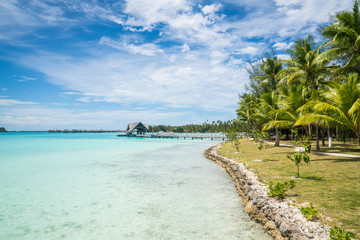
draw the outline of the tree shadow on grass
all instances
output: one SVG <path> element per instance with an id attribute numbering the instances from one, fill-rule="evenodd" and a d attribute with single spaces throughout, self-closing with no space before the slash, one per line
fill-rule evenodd
<path id="1" fill-rule="evenodd" d="M 283 152 L 273 153 L 271 154 L 284 155 L 292 155 L 296 152 L 294 151 L 292 152 Z"/>
<path id="2" fill-rule="evenodd" d="M 352 146 L 346 147 L 335 147 L 337 146 L 334 147 L 329 149 L 329 148 L 324 149 L 323 152 L 338 152 L 336 153 L 349 152 L 360 153 L 360 148 L 350 147 Z M 329 151 L 326 151 L 327 150 Z"/>
<path id="3" fill-rule="evenodd" d="M 342 162 L 360 162 L 360 158 L 348 158 L 346 157 L 342 158 L 336 157 L 338 158 L 327 158 L 323 159 L 325 158 L 319 159 L 311 159 L 311 161 L 316 162 L 325 161 Z M 319 156 L 323 156 L 325 155 L 317 154 L 315 155 Z"/>
<path id="4" fill-rule="evenodd" d="M 261 161 L 265 162 L 277 162 L 280 160 L 268 159 L 265 159 Z"/>
<path id="5" fill-rule="evenodd" d="M 324 181 L 323 177 L 313 176 L 308 176 L 304 177 L 301 177 L 301 178 L 309 180 L 322 181 Z"/>

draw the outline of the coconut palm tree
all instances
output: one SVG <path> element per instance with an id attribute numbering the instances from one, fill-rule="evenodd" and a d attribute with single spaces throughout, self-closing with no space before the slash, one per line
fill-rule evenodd
<path id="1" fill-rule="evenodd" d="M 334 17 L 334 21 L 330 25 L 325 27 L 321 30 L 321 34 L 330 40 L 329 44 L 333 47 L 326 52 L 327 57 L 337 58 L 341 58 L 345 59 L 345 63 L 344 70 L 353 70 L 360 71 L 360 22 L 359 1 L 355 0 L 353 7 L 353 12 L 345 11 L 336 13 Z"/>
<path id="2" fill-rule="evenodd" d="M 258 105 L 258 101 L 256 97 L 252 94 L 244 94 L 240 96 L 240 100 L 238 109 L 236 111 L 238 118 L 238 120 L 246 123 L 247 127 L 247 131 L 249 134 L 250 130 L 249 127 L 251 127 L 255 130 L 255 123 L 253 119 L 251 119 L 251 117 L 255 112 L 256 109 Z"/>
<path id="3" fill-rule="evenodd" d="M 275 90 L 280 79 L 279 80 L 278 74 L 282 69 L 282 61 L 277 58 L 275 51 L 271 48 L 271 53 L 264 53 L 264 56 L 261 60 L 259 73 L 255 76 L 254 76 L 252 80 L 256 80 L 260 83 L 259 86 L 262 86 L 265 91 L 267 92 Z"/>
<path id="4" fill-rule="evenodd" d="M 278 114 L 277 110 L 279 109 L 279 100 L 280 100 L 279 96 L 276 91 L 272 91 L 272 92 L 263 93 L 261 96 L 259 106 L 254 114 L 251 115 L 250 119 L 254 119 L 262 125 L 266 124 L 269 122 L 278 121 Z M 264 129 L 267 130 L 274 128 L 276 133 L 275 138 L 275 146 L 279 146 L 280 141 L 280 137 L 279 130 L 282 127 L 278 125 L 280 124 L 275 124 L 275 125 L 269 128 Z"/>
<path id="5" fill-rule="evenodd" d="M 332 72 L 332 67 L 328 66 L 330 61 L 324 54 L 324 43 L 316 46 L 313 35 L 308 35 L 307 38 L 296 41 L 292 48 L 287 50 L 291 57 L 292 58 L 286 61 L 287 67 L 281 70 L 278 75 L 281 79 L 280 84 L 285 82 L 289 85 L 293 83 L 303 83 L 305 87 L 307 87 L 313 90 L 317 90 L 321 84 L 325 81 L 326 75 Z"/>
<path id="6" fill-rule="evenodd" d="M 351 74 L 348 78 L 347 83 L 341 84 L 334 82 L 330 84 L 322 95 L 326 101 L 325 102 L 314 100 L 308 103 L 308 107 L 312 107 L 316 112 L 316 113 L 305 115 L 299 118 L 295 125 L 314 124 L 323 125 L 325 124 L 342 125 L 352 130 L 357 136 L 360 145 L 360 79 L 357 74 Z M 325 111 L 327 115 L 323 114 Z"/>
<path id="7" fill-rule="evenodd" d="M 277 120 L 272 120 L 268 122 L 264 125 L 262 130 L 265 131 L 276 128 L 281 129 L 287 128 L 288 129 L 293 129 L 293 126 L 300 116 L 301 112 L 297 111 L 300 107 L 307 103 L 307 95 L 306 90 L 301 83 L 299 86 L 292 85 L 288 87 L 283 86 L 278 89 L 278 92 L 280 92 L 278 105 L 278 109 L 274 109 L 268 114 L 273 114 L 277 116 Z"/>
<path id="8" fill-rule="evenodd" d="M 288 52 L 290 53 L 291 57 L 287 62 L 287 67 L 280 71 L 278 75 L 281 79 L 280 84 L 286 82 L 288 85 L 296 83 L 303 83 L 305 87 L 310 91 L 307 92 L 311 93 L 311 98 L 315 99 L 318 95 L 317 91 L 322 84 L 326 82 L 327 78 L 333 71 L 337 66 L 329 66 L 330 60 L 324 53 L 324 43 L 317 45 L 315 44 L 314 37 L 309 34 L 307 38 L 298 40 Z M 316 149 L 319 150 L 319 129 L 318 125 L 315 125 L 316 145 Z"/>

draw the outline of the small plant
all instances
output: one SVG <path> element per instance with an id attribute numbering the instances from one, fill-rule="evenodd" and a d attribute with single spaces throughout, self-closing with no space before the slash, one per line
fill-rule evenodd
<path id="1" fill-rule="evenodd" d="M 297 167 L 297 177 L 300 177 L 300 166 L 303 161 L 305 164 L 309 164 L 310 160 L 309 156 L 306 153 L 306 152 L 303 154 L 299 152 L 297 152 L 291 157 L 292 156 L 288 156 L 286 157 L 290 159 L 290 160 L 294 162 Z"/>
<path id="2" fill-rule="evenodd" d="M 243 136 L 239 135 L 238 134 L 236 131 L 232 130 L 228 130 L 225 134 L 228 140 L 236 150 L 238 153 L 240 150 L 240 143 L 239 139 L 243 138 L 241 137 Z"/>
<path id="3" fill-rule="evenodd" d="M 300 210 L 302 214 L 306 217 L 311 220 L 313 220 L 317 219 L 317 214 L 319 213 L 312 204 L 313 203 L 310 203 L 310 207 L 300 207 Z"/>
<path id="4" fill-rule="evenodd" d="M 272 197 L 276 197 L 279 200 L 281 200 L 285 198 L 285 192 L 289 190 L 294 188 L 295 186 L 295 181 L 293 180 L 288 181 L 290 182 L 284 182 L 283 184 L 281 183 L 277 183 L 274 187 L 274 185 L 271 181 L 269 184 L 269 191 L 268 195 Z"/>
<path id="5" fill-rule="evenodd" d="M 259 130 L 255 130 L 254 132 L 253 130 L 253 136 L 255 143 L 259 144 L 260 145 L 256 148 L 259 150 L 258 154 L 258 158 L 256 159 L 260 159 L 260 154 L 261 152 L 264 148 L 264 140 L 267 136 L 267 133 L 264 132 Z"/>
<path id="6" fill-rule="evenodd" d="M 329 235 L 331 240 L 350 240 L 355 237 L 355 234 L 351 232 L 347 231 L 344 229 L 338 228 L 340 227 L 335 226 L 335 227 L 330 229 L 330 235 Z"/>
<path id="7" fill-rule="evenodd" d="M 310 153 L 311 146 L 311 142 L 310 138 L 309 138 L 304 135 L 303 135 L 300 137 L 297 130 L 292 130 L 294 134 L 294 141 L 292 141 L 296 144 L 301 144 L 304 149 L 304 151 L 303 153 L 297 152 L 292 155 L 294 156 L 287 156 L 290 160 L 294 162 L 297 167 L 297 177 L 300 177 L 300 165 L 301 165 L 303 161 L 305 164 L 309 164 L 310 162 L 310 158 L 308 155 L 308 153 Z"/>
<path id="8" fill-rule="evenodd" d="M 262 143 L 263 142 L 260 142 L 258 147 L 257 147 L 259 151 L 258 152 L 258 158 L 256 159 L 260 159 L 260 154 L 262 150 L 264 147 Z"/>

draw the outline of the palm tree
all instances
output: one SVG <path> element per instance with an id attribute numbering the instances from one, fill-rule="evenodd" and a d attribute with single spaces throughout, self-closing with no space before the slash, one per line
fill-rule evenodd
<path id="1" fill-rule="evenodd" d="M 322 84 L 326 81 L 326 78 L 332 71 L 336 66 L 329 67 L 330 60 L 326 56 L 324 53 L 324 43 L 316 46 L 313 35 L 308 35 L 307 38 L 298 40 L 288 52 L 290 53 L 291 57 L 287 62 L 288 66 L 279 72 L 279 77 L 281 77 L 281 81 L 279 83 L 285 82 L 289 85 L 295 83 L 303 83 L 308 89 L 311 94 L 311 98 L 316 98 L 318 96 L 317 91 Z M 318 125 L 315 125 L 316 145 L 316 149 L 319 150 L 319 129 Z"/>
<path id="2" fill-rule="evenodd" d="M 300 116 L 301 113 L 297 110 L 304 105 L 307 101 L 306 93 L 306 89 L 304 89 L 302 84 L 298 85 L 299 86 L 292 85 L 288 88 L 284 86 L 281 87 L 277 90 L 281 93 L 279 94 L 280 99 L 278 103 L 278 109 L 274 109 L 269 113 L 277 115 L 277 120 L 272 120 L 268 122 L 264 125 L 262 130 L 265 131 L 276 128 L 281 129 L 285 128 L 289 129 L 293 129 L 293 126 Z"/>
<path id="3" fill-rule="evenodd" d="M 255 123 L 251 117 L 255 112 L 256 107 L 257 109 L 258 102 L 257 98 L 252 94 L 244 94 L 240 96 L 240 100 L 238 109 L 236 111 L 239 121 L 245 122 L 247 126 L 247 131 L 249 134 L 249 129 L 250 125 L 254 130 L 256 128 Z"/>
<path id="4" fill-rule="evenodd" d="M 264 57 L 261 60 L 260 68 L 260 72 L 255 76 L 254 76 L 252 80 L 257 80 L 260 84 L 259 83 L 260 88 L 262 86 L 266 92 L 276 90 L 277 85 L 280 79 L 279 80 L 278 74 L 282 69 L 282 61 L 279 60 L 276 55 L 275 51 L 272 48 L 271 53 L 264 53 Z"/>
<path id="5" fill-rule="evenodd" d="M 308 103 L 308 107 L 312 106 L 317 113 L 303 116 L 299 118 L 295 125 L 302 125 L 310 123 L 314 123 L 320 125 L 328 124 L 338 125 L 342 125 L 352 130 L 357 136 L 360 145 L 360 79 L 357 74 L 351 74 L 348 78 L 348 82 L 343 84 L 332 82 L 322 95 L 326 101 L 325 102 L 317 101 L 312 101 Z M 328 115 L 322 114 L 326 111 Z"/>
<path id="6" fill-rule="evenodd" d="M 265 124 L 265 125 L 270 122 L 276 121 L 280 120 L 278 118 L 278 111 L 277 113 L 280 98 L 276 91 L 271 91 L 273 92 L 268 92 L 263 94 L 260 99 L 260 104 L 256 112 L 252 115 L 250 119 L 255 119 L 261 124 Z M 280 140 L 279 129 L 282 127 L 277 124 L 275 124 L 275 125 L 269 128 L 265 128 L 265 130 L 268 130 L 274 128 L 276 133 L 275 146 L 279 146 Z"/>
<path id="7" fill-rule="evenodd" d="M 281 79 L 280 84 L 285 82 L 289 85 L 293 83 L 303 83 L 305 87 L 309 87 L 312 90 L 317 90 L 321 84 L 325 81 L 325 75 L 331 73 L 332 68 L 328 66 L 330 60 L 325 56 L 324 51 L 324 43 L 316 46 L 313 35 L 308 35 L 307 38 L 298 40 L 291 49 L 287 49 L 292 59 L 286 60 L 287 67 L 280 71 L 278 75 Z"/>
<path id="8" fill-rule="evenodd" d="M 321 30 L 321 34 L 330 40 L 329 44 L 333 47 L 325 53 L 329 57 L 333 57 L 341 58 L 345 59 L 345 64 L 344 69 L 346 70 L 350 69 L 355 70 L 354 67 L 355 67 L 357 71 L 360 71 L 360 64 L 359 66 L 360 58 L 360 22 L 359 1 L 355 0 L 353 7 L 353 12 L 345 11 L 336 13 L 333 23 L 330 25 L 325 27 Z"/>

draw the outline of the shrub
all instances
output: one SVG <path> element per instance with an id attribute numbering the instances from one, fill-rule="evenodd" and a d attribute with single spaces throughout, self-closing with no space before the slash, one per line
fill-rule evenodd
<path id="1" fill-rule="evenodd" d="M 237 151 L 238 153 L 240 150 L 240 144 L 239 139 L 243 138 L 242 137 L 242 135 L 239 135 L 236 131 L 232 130 L 229 130 L 225 132 L 225 134 L 228 140 L 227 141 L 227 142 L 231 142 L 231 143 L 233 146 Z"/>
<path id="2" fill-rule="evenodd" d="M 317 219 L 317 215 L 319 211 L 316 210 L 310 202 L 310 207 L 300 207 L 300 210 L 302 214 L 306 217 L 311 220 Z"/>
<path id="3" fill-rule="evenodd" d="M 268 195 L 272 197 L 276 197 L 279 200 L 281 200 L 285 198 L 285 192 L 295 187 L 295 181 L 293 180 L 288 181 L 290 182 L 284 182 L 283 184 L 281 183 L 277 183 L 274 187 L 274 184 L 270 182 L 269 185 L 269 191 Z"/>
<path id="4" fill-rule="evenodd" d="M 330 229 L 330 239 L 333 240 L 350 240 L 355 237 L 355 234 L 351 232 L 347 231 L 344 229 L 340 229 L 339 227 L 335 226 L 335 227 Z"/>
<path id="5" fill-rule="evenodd" d="M 297 153 L 294 153 L 293 157 L 289 156 L 286 157 L 290 159 L 290 160 L 294 162 L 297 167 L 297 177 L 300 177 L 300 173 L 299 171 L 301 163 L 304 162 L 305 164 L 309 164 L 310 160 L 310 158 L 306 153 L 306 152 L 303 154 L 299 152 L 295 152 Z"/>

